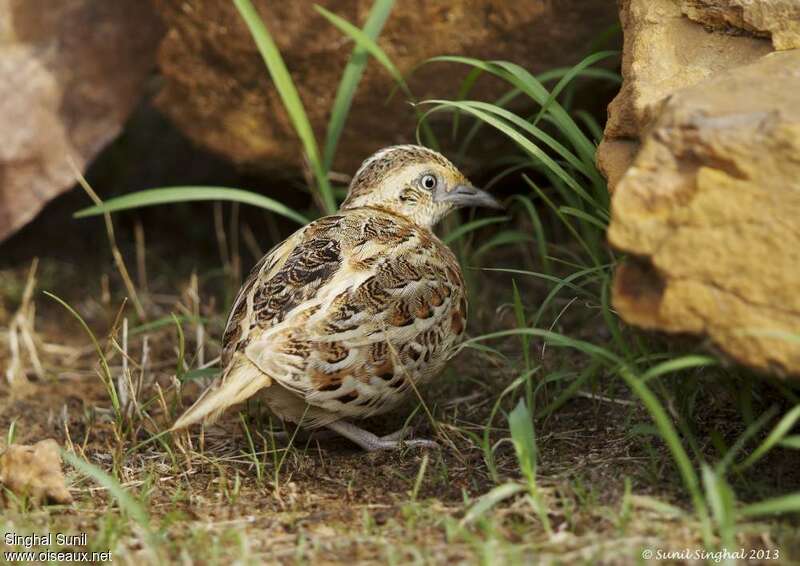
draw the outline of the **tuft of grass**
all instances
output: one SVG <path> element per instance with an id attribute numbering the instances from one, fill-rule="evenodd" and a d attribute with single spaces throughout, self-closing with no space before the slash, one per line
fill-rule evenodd
<path id="1" fill-rule="evenodd" d="M 300 139 L 317 184 L 316 188 L 320 206 L 324 212 L 329 214 L 337 210 L 332 188 L 319 151 L 316 139 L 305 109 L 295 85 L 279 51 L 269 31 L 250 0 L 233 0 L 235 5 L 250 31 L 267 68 L 297 135 Z"/>
<path id="2" fill-rule="evenodd" d="M 369 58 L 369 52 L 361 45 L 357 43 L 349 59 L 340 81 L 331 111 L 331 117 L 328 124 L 324 148 L 323 164 L 326 170 L 331 170 L 342 131 L 351 107 L 353 98 Z M 363 28 L 363 35 L 374 41 L 380 34 L 394 6 L 394 0 L 376 0 L 373 4 Z M 331 13 L 316 5 L 315 9 L 330 20 Z"/>
<path id="3" fill-rule="evenodd" d="M 117 425 L 117 431 L 121 430 L 123 417 L 122 409 L 111 371 L 104 351 L 94 333 L 80 314 L 62 299 L 54 294 L 47 291 L 43 291 L 44 294 L 59 304 L 64 308 L 77 320 L 84 331 L 90 339 L 97 355 L 101 368 L 99 374 L 111 401 Z"/>
<path id="4" fill-rule="evenodd" d="M 508 419 L 511 436 L 520 470 L 527 483 L 531 503 L 546 532 L 550 534 L 552 530 L 546 507 L 537 484 L 536 474 L 538 457 L 532 415 L 524 400 L 520 399 L 514 410 L 509 414 Z"/>

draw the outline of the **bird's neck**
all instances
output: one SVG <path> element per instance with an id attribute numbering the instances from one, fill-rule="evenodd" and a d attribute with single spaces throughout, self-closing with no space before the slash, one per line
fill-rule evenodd
<path id="1" fill-rule="evenodd" d="M 389 206 L 384 205 L 380 203 L 372 203 L 359 206 L 341 206 L 339 210 L 343 212 L 352 211 L 375 211 L 375 212 L 391 216 L 404 222 L 412 224 L 417 227 L 431 230 L 432 227 L 421 223 L 411 216 L 405 214 L 401 211 Z"/>

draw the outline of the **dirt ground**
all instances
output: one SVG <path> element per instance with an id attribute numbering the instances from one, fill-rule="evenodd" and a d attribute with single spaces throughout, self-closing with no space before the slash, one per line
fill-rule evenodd
<path id="1" fill-rule="evenodd" d="M 521 357 L 518 337 L 492 343 L 497 352 L 467 349 L 452 362 L 442 377 L 393 415 L 364 423 L 366 428 L 380 433 L 396 430 L 411 413 L 416 436 L 437 439 L 443 449 L 364 453 L 344 439 L 273 438 L 269 428 L 280 429 L 257 401 L 230 412 L 216 425 L 180 438 L 161 434 L 201 389 L 203 378 L 176 380 L 181 340 L 169 313 L 183 315 L 185 372 L 211 363 L 218 352 L 223 319 L 224 277 L 175 275 L 152 280 L 139 297 L 153 326 L 139 326 L 130 303 L 121 310 L 122 283 L 101 257 L 96 271 L 43 260 L 33 298 L 34 344 L 43 369 L 37 373 L 28 351 L 22 349 L 23 376 L 10 384 L 3 374 L 0 384 L 0 452 L 12 441 L 26 445 L 49 437 L 116 479 L 145 511 L 141 518 L 107 487 L 79 470 L 64 466 L 75 503 L 37 508 L 8 496 L 0 523 L 6 533 L 87 533 L 87 549 L 113 552 L 114 562 L 389 564 L 639 563 L 645 551 L 699 552 L 703 547 L 700 527 L 668 449 L 655 433 L 646 410 L 617 377 L 601 372 L 548 417 L 536 420 L 538 459 L 536 488 L 546 510 L 544 518 L 524 490 L 476 513 L 476 502 L 499 485 L 522 481 L 506 418 L 514 396 L 498 397 L 520 374 Z M 743 430 L 728 381 L 711 377 L 693 392 L 699 453 L 713 455 L 715 434 L 730 444 Z M 780 450 L 736 480 L 736 497 L 755 500 L 800 489 L 799 451 Z M 777 552 L 782 563 L 800 560 L 797 519 L 785 518 L 743 524 L 735 540 L 745 551 Z M 98 336 L 114 376 L 130 373 L 139 390 L 128 416 L 115 418 L 93 346 L 75 318 L 40 291 L 51 289 L 79 312 Z M 515 327 L 508 276 L 476 274 L 476 282 L 485 293 L 473 308 L 470 335 Z M 0 366 L 4 375 L 12 362 L 9 331 L 21 303 L 29 264 L 20 262 L 0 271 Z M 545 384 L 544 377 L 582 370 L 590 363 L 578 353 L 532 341 L 531 352 L 544 405 L 562 391 L 557 383 Z M 560 318 L 558 329 L 571 336 L 604 339 L 601 328 L 581 314 Z M 769 404 L 775 395 L 771 384 L 756 386 L 758 406 Z M 546 289 L 531 283 L 523 295 L 540 298 Z M 485 432 L 494 457 L 490 466 L 483 441 Z M 128 318 L 128 343 L 122 342 L 122 321 Z"/>

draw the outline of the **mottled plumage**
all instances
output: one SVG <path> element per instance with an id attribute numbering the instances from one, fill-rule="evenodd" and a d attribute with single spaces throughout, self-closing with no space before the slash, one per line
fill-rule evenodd
<path id="1" fill-rule="evenodd" d="M 430 228 L 452 208 L 470 204 L 496 204 L 486 193 L 473 188 L 455 167 L 438 153 L 418 146 L 397 146 L 380 151 L 365 162 L 353 178 L 348 196 L 337 214 L 319 219 L 302 228 L 266 255 L 254 268 L 235 300 L 223 336 L 222 375 L 174 425 L 178 429 L 201 420 L 214 420 L 225 408 L 260 393 L 272 411 L 284 420 L 310 427 L 328 426 L 369 449 L 390 448 L 398 445 L 397 439 L 381 439 L 342 420 L 382 414 L 399 404 L 415 386 L 436 377 L 454 352 L 466 329 L 467 303 L 461 270 L 455 257 Z"/>

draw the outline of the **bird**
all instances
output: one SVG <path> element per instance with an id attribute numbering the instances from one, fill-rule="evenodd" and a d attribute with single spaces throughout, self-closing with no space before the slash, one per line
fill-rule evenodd
<path id="1" fill-rule="evenodd" d="M 397 449 L 402 446 L 436 447 L 434 440 L 405 438 L 407 428 L 381 437 L 352 423 L 356 420 L 383 414 L 398 406 L 416 387 L 438 376 L 465 336 L 468 305 L 463 275 L 455 254 L 433 233 L 434 226 L 453 210 L 474 206 L 503 208 L 491 194 L 473 186 L 452 162 L 438 152 L 420 145 L 395 145 L 380 150 L 365 160 L 352 178 L 347 195 L 336 213 L 314 220 L 273 248 L 255 265 L 233 303 L 222 339 L 221 373 L 173 425 L 174 432 L 199 422 L 212 423 L 229 407 L 258 395 L 280 420 L 308 429 L 328 428 L 368 451 Z"/>

